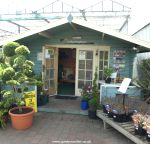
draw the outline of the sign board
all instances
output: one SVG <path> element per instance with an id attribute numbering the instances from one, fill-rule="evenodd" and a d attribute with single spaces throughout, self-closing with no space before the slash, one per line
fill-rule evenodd
<path id="1" fill-rule="evenodd" d="M 29 107 L 32 107 L 36 113 L 37 111 L 37 102 L 36 91 L 29 91 L 31 92 L 26 92 L 25 95 L 25 105 Z"/>
<path id="2" fill-rule="evenodd" d="M 120 87 L 119 87 L 118 91 L 122 93 L 126 93 L 128 87 L 131 81 L 131 79 L 129 78 L 124 78 L 122 82 Z"/>

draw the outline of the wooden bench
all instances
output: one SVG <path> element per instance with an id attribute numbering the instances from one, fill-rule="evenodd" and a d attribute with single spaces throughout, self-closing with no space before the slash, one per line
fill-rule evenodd
<path id="1" fill-rule="evenodd" d="M 101 111 L 103 110 L 97 110 L 97 117 L 98 117 L 103 120 L 104 128 L 105 130 L 108 124 L 109 125 L 121 133 L 125 136 L 132 141 L 137 144 L 148 144 L 147 139 L 146 141 L 146 136 L 139 136 L 134 134 L 134 127 L 132 122 L 126 122 L 122 123 L 114 122 L 112 118 L 109 118 L 106 114 Z"/>

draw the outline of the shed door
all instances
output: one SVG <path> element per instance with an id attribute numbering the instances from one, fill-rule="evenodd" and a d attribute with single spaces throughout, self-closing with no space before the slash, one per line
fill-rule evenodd
<path id="1" fill-rule="evenodd" d="M 44 88 L 47 89 L 50 95 L 54 95 L 57 94 L 57 81 L 58 65 L 58 48 L 52 47 L 44 47 L 43 50 L 43 76 Z"/>

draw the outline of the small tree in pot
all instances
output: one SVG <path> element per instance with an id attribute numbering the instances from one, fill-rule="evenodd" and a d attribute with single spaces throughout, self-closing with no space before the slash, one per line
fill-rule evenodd
<path id="1" fill-rule="evenodd" d="M 114 71 L 113 68 L 111 68 L 105 67 L 104 70 L 104 75 L 105 81 L 106 83 L 110 83 L 111 81 L 111 75 Z"/>
<path id="2" fill-rule="evenodd" d="M 32 108 L 23 106 L 21 105 L 24 105 L 24 93 L 27 88 L 28 90 L 28 85 L 32 84 L 36 84 L 37 80 L 33 78 L 32 72 L 33 74 L 33 69 L 32 69 L 34 64 L 32 61 L 28 60 L 27 61 L 27 57 L 30 53 L 29 49 L 25 46 L 15 42 L 10 42 L 3 46 L 4 58 L 4 63 L 5 67 L 2 73 L 2 80 L 4 84 L 6 84 L 9 90 L 5 92 L 4 91 L 4 95 L 9 92 L 11 96 L 13 96 L 16 100 L 18 107 L 12 108 L 9 112 L 12 122 L 12 126 L 17 129 L 24 129 L 29 128 L 32 124 L 33 114 L 34 112 Z"/>
<path id="3" fill-rule="evenodd" d="M 88 103 L 89 105 L 88 114 L 89 118 L 94 118 L 92 119 L 96 118 L 96 111 L 99 105 L 99 94 L 98 90 L 97 77 L 98 79 L 97 72 L 97 68 L 96 68 L 94 76 L 93 84 L 92 91 L 92 95 L 91 93 L 92 96 Z"/>

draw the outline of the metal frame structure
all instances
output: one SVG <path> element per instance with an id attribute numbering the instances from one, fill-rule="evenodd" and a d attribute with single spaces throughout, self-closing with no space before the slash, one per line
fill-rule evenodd
<path id="1" fill-rule="evenodd" d="M 0 38 L 5 37 L 5 35 L 9 35 L 21 33 L 32 29 L 38 27 L 45 25 L 55 20 L 57 20 L 66 17 L 70 14 L 74 17 L 88 21 L 94 22 L 98 25 L 118 30 L 121 29 L 121 28 L 128 19 L 130 15 L 131 8 L 119 3 L 112 0 L 102 0 L 99 2 L 87 8 L 83 9 L 79 9 L 71 5 L 65 3 L 60 0 L 57 0 L 42 8 L 35 11 L 33 11 L 25 9 L 21 11 L 17 11 L 14 13 L 6 13 L 0 14 L 0 21 L 1 25 L 0 33 L 1 31 Z M 10 31 L 8 28 L 9 27 L 8 25 L 6 30 L 2 25 L 5 22 L 9 23 L 10 27 Z M 16 26 L 13 29 L 11 25 L 12 25 L 13 23 L 13 27 Z"/>

